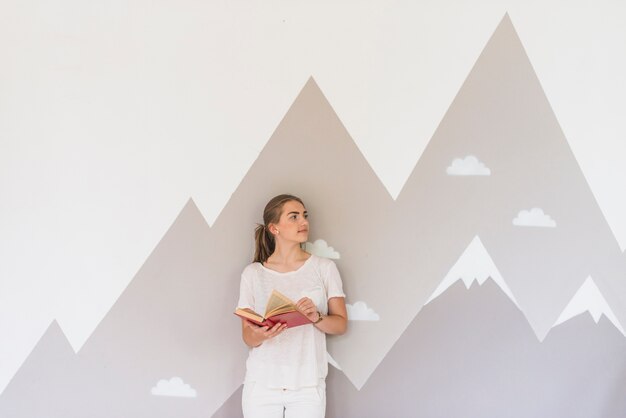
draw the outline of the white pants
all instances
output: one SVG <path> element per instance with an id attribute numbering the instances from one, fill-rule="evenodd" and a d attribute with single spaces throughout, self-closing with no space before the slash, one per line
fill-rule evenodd
<path id="1" fill-rule="evenodd" d="M 268 388 L 261 384 L 254 382 L 249 382 L 244 384 L 242 396 L 242 404 L 244 418 L 324 418 L 325 414 L 326 402 L 325 379 L 320 379 L 318 386 L 304 387 L 297 390 Z"/>

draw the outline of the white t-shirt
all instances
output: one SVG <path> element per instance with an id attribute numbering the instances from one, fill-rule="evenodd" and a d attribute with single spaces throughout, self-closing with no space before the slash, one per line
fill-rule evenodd
<path id="1" fill-rule="evenodd" d="M 320 380 L 326 377 L 328 369 L 326 346 L 326 334 L 311 324 L 286 329 L 280 334 L 263 342 L 259 347 L 250 348 L 246 365 L 247 369 L 245 382 L 259 382 L 271 388 L 281 388 L 296 389 L 307 386 L 316 386 Z M 314 302 L 321 313 L 326 315 L 328 311 L 328 299 L 335 297 L 345 297 L 342 288 L 342 282 L 335 263 L 331 260 L 311 255 L 300 268 L 294 271 L 283 273 L 266 268 L 260 263 L 253 263 L 247 266 L 242 273 L 238 308 L 250 308 L 262 315 L 265 311 L 267 301 L 274 288 L 295 302 L 304 296 L 308 297 Z"/>

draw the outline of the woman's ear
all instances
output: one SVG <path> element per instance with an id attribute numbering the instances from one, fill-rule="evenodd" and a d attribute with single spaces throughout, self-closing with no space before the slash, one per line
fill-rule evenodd
<path id="1" fill-rule="evenodd" d="M 276 226 L 275 224 L 270 223 L 268 226 L 268 230 L 269 230 L 271 234 L 275 235 L 279 235 L 279 231 Z"/>

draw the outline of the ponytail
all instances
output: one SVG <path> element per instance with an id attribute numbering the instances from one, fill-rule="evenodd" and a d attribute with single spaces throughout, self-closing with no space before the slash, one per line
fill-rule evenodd
<path id="1" fill-rule="evenodd" d="M 264 263 L 274 251 L 275 245 L 274 238 L 264 225 L 258 224 L 255 230 L 255 249 L 254 262 Z"/>

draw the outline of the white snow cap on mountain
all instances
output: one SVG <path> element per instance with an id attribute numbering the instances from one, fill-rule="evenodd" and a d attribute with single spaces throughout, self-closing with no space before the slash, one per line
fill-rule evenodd
<path id="1" fill-rule="evenodd" d="M 558 325 L 572 318 L 585 312 L 589 312 L 597 324 L 601 316 L 603 315 L 612 322 L 621 333 L 626 336 L 623 328 L 617 319 L 611 308 L 595 283 L 589 275 L 570 301 L 555 323 L 553 327 Z"/>
<path id="2" fill-rule="evenodd" d="M 458 280 L 462 280 L 468 289 L 475 279 L 481 285 L 490 277 L 514 303 L 519 309 L 519 306 L 511 291 L 501 275 L 479 237 L 475 236 L 463 253 L 452 267 L 440 284 L 425 304 L 427 304 L 440 295 L 453 284 Z"/>

